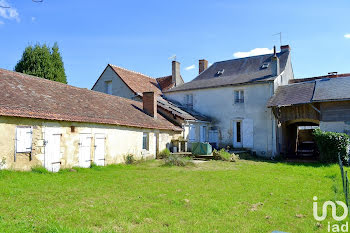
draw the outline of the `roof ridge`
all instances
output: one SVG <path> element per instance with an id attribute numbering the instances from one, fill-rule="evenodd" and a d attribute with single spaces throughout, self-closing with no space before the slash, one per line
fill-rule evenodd
<path id="1" fill-rule="evenodd" d="M 217 61 L 212 64 L 226 62 L 235 60 L 239 60 L 243 59 L 252 58 L 263 56 L 269 55 L 273 55 L 273 53 L 266 53 L 268 54 L 263 54 L 251 56 L 246 57 L 236 58 L 226 60 L 218 61 Z M 281 54 L 285 52 L 284 50 L 283 52 L 281 51 L 276 54 Z"/>
<path id="2" fill-rule="evenodd" d="M 157 79 L 155 78 L 142 73 L 127 69 L 126 68 L 111 64 L 107 64 L 109 65 L 123 70 L 131 72 L 144 76 L 152 79 Z"/>
<path id="3" fill-rule="evenodd" d="M 112 98 L 116 98 L 121 99 L 132 102 L 137 102 L 137 101 L 122 97 L 108 94 L 101 92 L 100 92 L 86 88 L 79 87 L 63 83 L 51 80 L 36 76 L 23 73 L 15 71 L 8 70 L 1 68 L 0 67 L 0 72 L 3 71 L 13 73 L 17 75 L 22 76 L 25 78 L 30 78 L 43 82 L 51 83 L 57 85 L 65 86 L 65 87 L 77 89 L 85 91 L 92 92 L 97 95 L 108 95 L 108 97 Z"/>

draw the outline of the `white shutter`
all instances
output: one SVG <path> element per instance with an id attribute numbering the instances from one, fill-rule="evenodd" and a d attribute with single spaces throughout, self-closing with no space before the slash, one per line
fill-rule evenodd
<path id="1" fill-rule="evenodd" d="M 189 128 L 189 141 L 193 142 L 194 141 L 196 140 L 196 129 L 195 125 L 190 125 Z"/>
<path id="2" fill-rule="evenodd" d="M 16 130 L 16 152 L 19 153 L 31 152 L 32 142 L 32 128 L 30 127 L 17 127 Z"/>
<path id="3" fill-rule="evenodd" d="M 243 122 L 243 133 L 242 131 L 243 137 L 243 147 L 246 148 L 253 148 L 253 120 L 251 119 L 244 119 Z"/>

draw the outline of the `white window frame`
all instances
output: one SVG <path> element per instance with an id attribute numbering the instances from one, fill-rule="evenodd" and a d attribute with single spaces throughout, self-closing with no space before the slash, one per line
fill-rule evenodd
<path id="1" fill-rule="evenodd" d="M 31 153 L 32 149 L 32 139 L 33 127 L 29 126 L 17 126 L 16 129 L 15 148 L 16 153 Z"/>
<path id="2" fill-rule="evenodd" d="M 235 104 L 244 103 L 244 90 L 235 90 L 234 93 L 234 102 Z"/>
<path id="3" fill-rule="evenodd" d="M 188 108 L 193 109 L 193 94 L 186 94 L 186 98 L 185 96 L 186 100 L 186 103 L 185 103 Z"/>
<path id="4" fill-rule="evenodd" d="M 189 133 L 188 138 L 189 142 L 195 142 L 196 140 L 196 125 L 191 124 L 190 126 L 189 124 Z"/>
<path id="5" fill-rule="evenodd" d="M 148 151 L 149 149 L 149 133 L 147 132 L 143 132 L 142 139 L 142 149 Z M 144 141 L 145 139 L 146 137 L 146 142 Z"/>
<path id="6" fill-rule="evenodd" d="M 105 81 L 106 89 L 106 93 L 111 95 L 113 93 L 112 88 L 112 80 L 108 80 L 110 81 Z"/>

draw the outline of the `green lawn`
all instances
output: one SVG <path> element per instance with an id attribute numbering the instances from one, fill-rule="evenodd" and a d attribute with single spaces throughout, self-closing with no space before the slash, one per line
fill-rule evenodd
<path id="1" fill-rule="evenodd" d="M 42 174 L 31 172 L 22 172 L 0 171 L 0 232 L 142 232 L 269 232 L 276 230 L 291 232 L 327 232 L 326 220 L 318 227 L 312 213 L 313 196 L 317 195 L 320 202 L 328 200 L 343 200 L 340 184 L 340 173 L 337 165 L 321 166 L 306 164 L 292 164 L 242 160 L 236 163 L 213 161 L 189 167 L 161 167 L 161 161 L 150 161 L 134 165 L 115 165 L 102 168 L 80 169 L 76 172 L 63 171 L 55 174 Z"/>

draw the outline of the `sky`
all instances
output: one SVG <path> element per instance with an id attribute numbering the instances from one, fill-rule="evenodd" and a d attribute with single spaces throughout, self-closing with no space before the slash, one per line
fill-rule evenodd
<path id="1" fill-rule="evenodd" d="M 68 83 L 77 87 L 91 88 L 108 63 L 146 74 L 152 77 L 171 75 L 171 58 L 174 54 L 181 65 L 181 73 L 186 83 L 198 75 L 198 59 L 206 59 L 210 64 L 219 61 L 271 52 L 274 45 L 280 47 L 280 37 L 276 33 L 282 32 L 282 44 L 290 44 L 292 51 L 292 62 L 295 78 L 301 78 L 324 75 L 329 72 L 350 73 L 350 1 L 346 0 L 333 1 L 291 0 L 278 1 L 262 0 L 253 1 L 245 0 L 185 1 L 181 0 L 173 1 L 162 0 L 156 1 L 79 0 L 44 0 L 40 3 L 36 3 L 31 0 L 0 0 L 0 6 L 7 6 L 11 8 L 0 8 L 0 68 L 12 70 L 20 58 L 26 46 L 38 43 L 52 45 L 58 43 L 65 67 Z"/>

